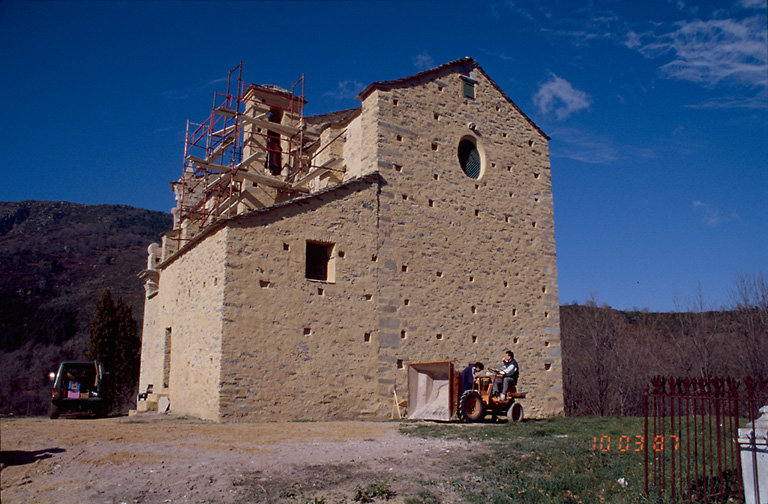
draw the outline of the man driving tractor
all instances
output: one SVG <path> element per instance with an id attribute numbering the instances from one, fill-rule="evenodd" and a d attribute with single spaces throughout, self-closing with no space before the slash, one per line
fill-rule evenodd
<path id="1" fill-rule="evenodd" d="M 517 400 L 525 398 L 527 394 L 516 390 L 519 374 L 519 366 L 511 350 L 505 350 L 501 368 L 497 370 L 490 368 L 485 372 L 479 372 L 472 366 L 466 369 L 468 375 L 472 371 L 474 382 L 472 388 L 466 388 L 461 392 L 457 406 L 457 415 L 460 420 L 468 422 L 476 422 L 482 420 L 488 412 L 495 418 L 499 415 L 505 415 L 509 421 L 515 423 L 521 421 L 523 417 L 523 407 Z"/>
<path id="2" fill-rule="evenodd" d="M 492 395 L 499 395 L 499 387 L 501 384 L 501 393 L 499 398 L 501 401 L 505 401 L 510 388 L 517 385 L 519 374 L 519 367 L 517 362 L 514 357 L 514 353 L 510 350 L 506 350 L 505 355 L 502 361 L 502 367 L 497 374 L 504 375 L 494 380 Z"/>

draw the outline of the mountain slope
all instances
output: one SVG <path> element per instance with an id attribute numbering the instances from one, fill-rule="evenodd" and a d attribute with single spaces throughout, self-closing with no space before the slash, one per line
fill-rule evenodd
<path id="1" fill-rule="evenodd" d="M 121 205 L 86 205 L 63 202 L 24 201 L 20 202 L 0 202 L 0 336 L 0 361 L 5 377 L 18 382 L 14 388 L 18 392 L 24 389 L 38 391 L 42 385 L 47 385 L 45 376 L 59 358 L 82 358 L 96 301 L 105 289 L 111 289 L 114 297 L 121 297 L 132 307 L 134 316 L 140 324 L 143 312 L 143 283 L 135 276 L 146 266 L 146 249 L 149 243 L 159 240 L 160 233 L 170 228 L 170 215 Z M 17 411 L 20 404 L 32 412 L 44 407 L 45 399 L 27 395 L 26 400 L 19 402 L 18 394 L 4 391 L 2 413 Z"/>

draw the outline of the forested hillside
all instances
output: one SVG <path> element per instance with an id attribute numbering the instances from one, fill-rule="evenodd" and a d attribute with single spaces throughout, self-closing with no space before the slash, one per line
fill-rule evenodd
<path id="1" fill-rule="evenodd" d="M 82 358 L 85 351 L 89 326 L 97 299 L 108 288 L 132 307 L 134 316 L 140 324 L 143 312 L 143 285 L 136 275 L 146 266 L 146 248 L 150 242 L 159 240 L 159 234 L 170 227 L 170 215 L 121 205 L 85 205 L 63 202 L 0 202 L 0 342 L 0 363 L 4 386 L 0 390 L 0 413 L 42 413 L 47 407 L 48 374 L 62 358 Z"/>
<path id="2" fill-rule="evenodd" d="M 594 304 L 561 306 L 560 310 L 565 406 L 567 415 L 643 415 L 643 389 L 655 375 L 701 378 L 723 377 L 768 376 L 768 277 L 761 275 L 738 279 L 734 287 L 734 301 L 730 309 L 721 311 L 703 311 L 700 306 L 684 312 L 659 313 L 625 312 Z"/>

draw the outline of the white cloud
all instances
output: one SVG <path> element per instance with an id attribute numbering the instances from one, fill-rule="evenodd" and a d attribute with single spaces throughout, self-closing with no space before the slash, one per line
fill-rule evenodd
<path id="1" fill-rule="evenodd" d="M 701 214 L 702 218 L 702 222 L 708 226 L 713 227 L 732 221 L 741 221 L 740 217 L 736 211 L 733 211 L 730 216 L 722 216 L 718 208 L 717 208 L 712 205 L 697 200 L 692 202 L 692 207 L 694 211 Z"/>
<path id="2" fill-rule="evenodd" d="M 424 51 L 413 58 L 413 64 L 419 71 L 423 71 L 434 67 L 435 66 L 433 58 L 425 51 Z"/>
<path id="3" fill-rule="evenodd" d="M 585 92 L 576 89 L 566 80 L 552 73 L 550 79 L 542 84 L 540 86 L 533 98 L 534 103 L 542 114 L 548 115 L 554 113 L 557 119 L 561 120 L 580 110 L 588 108 L 591 103 L 591 97 Z"/>
<path id="4" fill-rule="evenodd" d="M 340 100 L 349 99 L 355 99 L 362 90 L 365 89 L 365 85 L 359 81 L 353 80 L 338 81 L 337 89 L 333 91 L 328 91 L 323 95 Z"/>
<path id="5" fill-rule="evenodd" d="M 639 52 L 647 58 L 672 57 L 660 67 L 662 74 L 669 78 L 694 82 L 710 88 L 724 81 L 752 87 L 765 88 L 768 83 L 766 68 L 768 56 L 766 52 L 767 34 L 764 17 L 754 16 L 743 20 L 725 19 L 687 21 L 678 23 L 676 29 L 663 33 L 646 32 L 641 34 L 629 32 L 624 42 L 626 46 Z"/>

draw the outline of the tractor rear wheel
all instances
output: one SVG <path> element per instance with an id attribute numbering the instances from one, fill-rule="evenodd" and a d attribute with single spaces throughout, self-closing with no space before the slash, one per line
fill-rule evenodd
<path id="1" fill-rule="evenodd" d="M 523 418 L 523 406 L 519 403 L 512 403 L 509 408 L 507 414 L 507 418 L 509 422 L 513 422 L 515 423 L 520 422 Z"/>
<path id="2" fill-rule="evenodd" d="M 476 422 L 482 419 L 485 414 L 485 408 L 480 395 L 477 391 L 469 390 L 463 393 L 459 401 L 458 413 L 461 420 L 467 422 Z"/>

